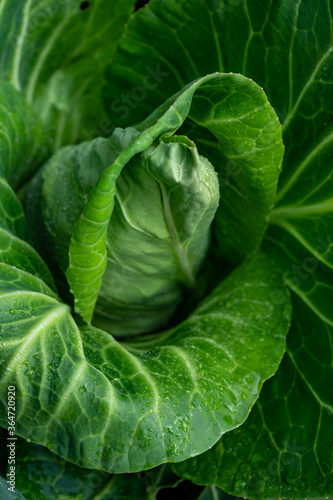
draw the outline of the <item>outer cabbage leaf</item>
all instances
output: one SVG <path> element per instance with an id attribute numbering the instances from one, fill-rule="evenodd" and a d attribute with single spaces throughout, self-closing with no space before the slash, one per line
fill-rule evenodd
<path id="1" fill-rule="evenodd" d="M 287 339 L 287 352 L 277 373 L 272 379 L 265 383 L 258 400 L 245 423 L 240 427 L 224 436 L 212 450 L 198 457 L 177 466 L 176 472 L 201 484 L 214 484 L 241 497 L 248 498 L 289 498 L 317 498 L 323 495 L 330 496 L 333 484 L 331 445 L 333 441 L 333 403 L 332 390 L 333 378 L 331 356 L 333 337 L 332 327 L 324 324 L 319 324 L 315 314 L 298 298 L 293 301 L 294 321 Z M 304 320 L 308 328 L 303 329 Z"/>
<path id="2" fill-rule="evenodd" d="M 202 284 L 197 282 L 197 275 L 210 243 L 210 225 L 218 205 L 219 197 L 217 176 L 213 168 L 205 158 L 199 156 L 194 144 L 185 137 L 174 136 L 156 143 L 128 163 L 117 179 L 117 189 L 114 209 L 107 232 L 107 265 L 95 310 L 94 323 L 115 335 L 146 333 L 154 329 L 163 328 L 176 309 L 187 289 L 201 293 Z M 65 148 L 57 153 L 41 170 L 29 189 L 26 205 L 35 244 L 50 262 L 64 273 L 69 265 L 68 252 L 73 226 L 80 216 L 88 193 L 105 168 L 109 166 L 130 140 L 134 140 L 139 133 L 134 128 L 117 129 L 108 140 L 102 138 L 78 146 Z"/>
<path id="3" fill-rule="evenodd" d="M 224 158 L 242 157 L 243 168 L 239 178 L 239 187 L 244 190 L 241 196 L 242 200 L 247 198 L 246 190 L 250 192 L 249 197 L 254 204 L 253 211 L 248 204 L 243 205 L 238 195 L 233 199 L 234 189 L 226 191 L 217 213 L 219 219 L 226 217 L 230 226 L 221 230 L 220 241 L 227 246 L 232 241 L 229 251 L 236 254 L 239 240 L 246 235 L 246 248 L 252 248 L 253 238 L 258 243 L 257 234 L 262 234 L 266 226 L 266 221 L 276 190 L 276 184 L 283 155 L 280 126 L 276 116 L 261 89 L 253 82 L 239 75 L 226 75 L 217 73 L 199 79 L 191 83 L 156 110 L 136 128 L 142 132 L 124 148 L 113 164 L 102 173 L 88 196 L 88 200 L 77 223 L 73 229 L 69 253 L 69 265 L 67 277 L 75 298 L 75 308 L 88 323 L 91 319 L 102 281 L 107 259 L 106 243 L 107 231 L 114 204 L 115 183 L 122 169 L 135 155 L 145 150 L 159 137 L 172 135 L 184 122 L 187 116 L 203 128 L 214 134 L 223 150 Z M 235 217 L 237 221 L 238 232 L 234 231 Z M 255 219 L 257 232 L 250 223 Z M 224 213 L 225 202 L 229 206 Z"/>
<path id="4" fill-rule="evenodd" d="M 290 308 L 285 288 L 280 289 L 286 301 L 275 306 L 268 298 L 270 291 L 274 294 L 281 285 L 276 279 L 274 268 L 263 257 L 248 263 L 234 273 L 208 297 L 186 321 L 157 340 L 150 338 L 146 348 L 121 345 L 105 332 L 89 327 L 79 329 L 71 315 L 70 308 L 59 300 L 53 288 L 53 283 L 45 264 L 26 239 L 25 221 L 20 204 L 4 176 L 0 184 L 0 225 L 4 235 L 3 242 L 12 244 L 13 251 L 8 251 L 8 244 L 0 248 L 1 370 L 0 384 L 1 426 L 7 426 L 7 385 L 16 386 L 16 425 L 18 435 L 44 445 L 78 465 L 118 472 L 136 471 L 170 461 L 182 460 L 207 449 L 226 431 L 238 425 L 245 419 L 259 392 L 263 381 L 274 373 L 284 351 L 284 339 L 289 326 Z M 24 156 L 26 137 L 22 135 L 22 144 L 14 135 L 7 151 L 17 148 Z M 10 140 L 11 122 L 7 124 L 0 143 Z M 18 156 L 10 167 L 15 170 L 21 162 Z M 29 118 L 23 103 L 22 116 Z"/>
<path id="5" fill-rule="evenodd" d="M 45 155 L 41 150 L 41 146 L 44 136 L 40 120 L 36 116 L 20 94 L 14 89 L 12 85 L 4 81 L 0 81 L 0 132 L 1 136 L 0 147 L 0 176 L 6 178 L 11 186 L 15 189 L 31 175 Z"/>
<path id="6" fill-rule="evenodd" d="M 100 135 L 109 135 L 113 127 L 110 121 L 106 119 L 101 100 L 101 90 L 103 83 L 103 71 L 110 61 L 117 42 L 121 36 L 125 25 L 133 10 L 135 0 L 112 0 L 95 0 L 89 3 L 78 0 L 23 0 L 19 2 L 1 0 L 0 5 L 1 26 L 0 31 L 1 58 L 0 77 L 11 82 L 16 89 L 23 92 L 28 102 L 42 119 L 48 135 L 48 140 L 44 142 L 44 149 L 56 149 L 63 144 L 71 143 Z"/>
<path id="7" fill-rule="evenodd" d="M 42 136 L 42 129 L 40 123 L 19 93 L 9 84 L 5 82 L 0 82 L 0 97 L 1 101 L 0 116 L 1 122 L 0 151 L 0 242 L 1 262 L 11 266 L 16 266 L 44 281 L 52 288 L 54 288 L 53 280 L 50 272 L 34 248 L 30 245 L 28 229 L 21 205 L 13 191 L 29 174 L 41 157 L 38 142 Z"/>
<path id="8" fill-rule="evenodd" d="M 178 461 L 204 451 L 218 440 L 221 434 L 237 426 L 245 419 L 259 392 L 263 381 L 274 373 L 284 352 L 284 339 L 289 326 L 290 308 L 285 289 L 276 280 L 275 269 L 262 257 L 245 264 L 229 276 L 197 309 L 186 321 L 157 340 L 152 339 L 146 349 L 122 345 L 105 332 L 92 327 L 78 328 L 71 316 L 69 307 L 59 301 L 52 291 L 41 279 L 22 269 L 24 262 L 4 263 L 1 254 L 0 274 L 1 330 L 1 425 L 6 427 L 7 403 L 6 392 L 8 385 L 15 385 L 17 394 L 16 415 L 17 433 L 25 438 L 46 446 L 59 455 L 81 466 L 117 472 L 135 471 L 152 467 L 167 461 Z M 280 289 L 285 301 L 277 305 L 268 297 Z"/>

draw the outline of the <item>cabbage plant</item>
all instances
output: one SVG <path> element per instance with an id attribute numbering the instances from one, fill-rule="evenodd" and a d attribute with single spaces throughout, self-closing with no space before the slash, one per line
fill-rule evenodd
<path id="1" fill-rule="evenodd" d="M 184 499 L 301 499 L 333 496 L 333 382 L 331 192 L 332 122 L 332 6 L 330 2 L 229 0 L 151 0 L 142 8 L 133 1 L 24 0 L 12 3 L 0 1 L 1 68 L 0 81 L 0 396 L 1 439 L 5 448 L 17 438 L 1 469 L 0 498 L 51 499 L 162 499 L 171 496 Z"/>

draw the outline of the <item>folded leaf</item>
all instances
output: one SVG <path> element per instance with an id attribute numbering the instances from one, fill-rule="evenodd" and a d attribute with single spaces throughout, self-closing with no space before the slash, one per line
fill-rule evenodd
<path id="1" fill-rule="evenodd" d="M 229 218 L 230 227 L 222 231 L 220 223 L 223 218 L 223 201 L 217 212 L 219 240 L 226 250 L 237 255 L 240 239 L 244 239 L 246 252 L 253 247 L 252 243 L 258 244 L 266 227 L 266 219 L 274 197 L 279 170 L 283 155 L 280 125 L 262 90 L 253 82 L 239 75 L 225 75 L 216 73 L 194 81 L 156 110 L 136 128 L 142 132 L 125 147 L 111 166 L 104 170 L 89 194 L 81 216 L 73 229 L 69 253 L 69 265 L 67 276 L 75 301 L 76 310 L 88 323 L 91 319 L 98 296 L 107 260 L 106 242 L 109 223 L 112 214 L 116 181 L 123 167 L 137 154 L 141 153 L 160 137 L 172 135 L 184 122 L 188 115 L 194 121 L 215 134 L 226 158 L 242 156 L 248 158 L 242 163 L 244 175 L 239 179 L 243 189 L 254 192 L 249 197 L 257 208 L 250 209 L 246 202 L 244 207 L 237 193 L 236 200 L 232 196 L 227 203 L 229 216 L 232 209 L 249 238 L 246 238 L 242 229 L 235 230 L 233 217 Z M 250 225 L 255 218 L 256 230 Z M 241 199 L 247 199 L 247 195 L 242 192 Z M 254 238 L 251 243 L 249 227 Z"/>
<path id="2" fill-rule="evenodd" d="M 173 136 L 155 144 L 131 160 L 122 171 L 116 182 L 117 189 L 114 209 L 107 232 L 107 265 L 95 311 L 94 324 L 101 327 L 114 335 L 126 335 L 149 332 L 153 329 L 163 328 L 176 309 L 182 299 L 187 288 L 200 294 L 196 276 L 206 254 L 210 239 L 210 226 L 219 202 L 218 182 L 214 169 L 206 159 L 199 156 L 194 144 L 185 137 Z M 117 150 L 123 150 L 129 136 L 137 137 L 138 133 L 135 129 L 117 129 L 109 140 L 100 139 L 74 147 L 67 147 L 58 152 L 42 169 L 27 192 L 27 211 L 30 216 L 30 224 L 36 246 L 51 264 L 64 272 L 68 266 L 68 251 L 73 227 L 83 208 L 87 194 L 105 168 L 115 160 Z M 86 262 L 91 258 L 87 253 Z"/>
<path id="3" fill-rule="evenodd" d="M 206 255 L 210 240 L 210 226 L 218 206 L 219 194 L 217 177 L 213 167 L 204 157 L 200 157 L 194 144 L 185 137 L 174 136 L 150 147 L 127 164 L 118 178 L 115 205 L 107 233 L 107 265 L 95 310 L 94 324 L 115 335 L 144 333 L 164 327 L 181 301 L 187 289 L 198 292 L 197 274 Z"/>
<path id="4" fill-rule="evenodd" d="M 73 227 L 79 218 L 91 189 L 105 168 L 111 164 L 117 156 L 113 143 L 103 137 L 77 146 L 67 146 L 58 151 L 39 171 L 25 191 L 25 205 L 30 231 L 34 245 L 45 259 L 54 271 L 54 276 L 64 289 L 63 281 L 60 277 L 67 269 L 69 262 L 68 253 Z"/>

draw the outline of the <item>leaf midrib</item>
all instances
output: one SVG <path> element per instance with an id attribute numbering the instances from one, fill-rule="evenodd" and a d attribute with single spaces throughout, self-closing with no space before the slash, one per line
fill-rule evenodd
<path id="1" fill-rule="evenodd" d="M 311 150 L 295 170 L 286 183 L 282 188 L 278 191 L 276 199 L 277 204 L 291 188 L 295 184 L 299 177 L 302 173 L 319 153 L 328 146 L 333 139 L 333 131 L 323 139 Z"/>
<path id="2" fill-rule="evenodd" d="M 327 57 L 328 57 L 333 50 L 333 46 L 330 46 L 328 50 L 324 54 L 317 64 L 312 73 L 310 77 L 307 81 L 299 95 L 293 107 L 290 112 L 287 116 L 282 125 L 283 132 L 286 130 L 295 114 L 302 100 L 308 89 L 314 81 L 317 73 Z"/>
<path id="3" fill-rule="evenodd" d="M 171 211 L 169 199 L 165 186 L 159 182 L 159 187 L 160 187 L 163 199 L 164 213 L 166 222 L 171 236 L 172 242 L 172 246 L 176 254 L 177 258 L 179 262 L 180 268 L 184 276 L 186 285 L 193 290 L 196 286 L 196 280 L 194 275 L 186 259 L 184 248 L 179 244 L 176 233 L 175 226 L 172 216 Z"/>

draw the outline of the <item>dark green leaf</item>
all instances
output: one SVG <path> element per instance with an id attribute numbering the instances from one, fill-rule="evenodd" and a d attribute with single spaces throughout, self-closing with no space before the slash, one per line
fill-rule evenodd
<path id="1" fill-rule="evenodd" d="M 166 335 L 148 340 L 146 348 L 121 345 L 103 331 L 87 327 L 79 331 L 70 315 L 69 307 L 57 301 L 53 294 L 40 280 L 9 265 L 1 264 L 1 346 L 3 361 L 1 371 L 1 425 L 6 426 L 6 389 L 9 384 L 15 386 L 17 394 L 16 421 L 18 434 L 48 447 L 58 454 L 82 466 L 118 472 L 134 471 L 155 466 L 166 461 L 179 461 L 206 450 L 225 432 L 240 424 L 246 417 L 260 390 L 263 381 L 274 373 L 284 351 L 284 337 L 288 329 L 290 309 L 287 297 L 276 278 L 274 270 L 264 258 L 258 258 L 237 270 L 201 304 L 189 319 Z M 279 289 L 284 303 L 276 304 L 270 299 Z"/>
<path id="2" fill-rule="evenodd" d="M 18 488 L 29 500 L 77 500 L 128 500 L 132 499 L 143 500 L 154 500 L 158 491 L 164 488 L 174 487 L 182 480 L 173 473 L 167 464 L 148 472 L 137 474 L 111 475 L 102 471 L 84 469 L 65 461 L 41 446 L 30 444 L 18 438 L 16 450 L 16 480 Z"/>
<path id="3" fill-rule="evenodd" d="M 25 217 L 21 205 L 12 188 L 17 187 L 38 164 L 39 158 L 38 143 L 42 136 L 42 129 L 39 122 L 25 102 L 21 95 L 9 84 L 5 82 L 0 82 L 0 124 L 1 133 L 0 140 L 0 246 L 1 262 L 7 265 L 19 268 L 27 273 L 31 273 L 54 288 L 53 280 L 49 271 L 37 252 L 29 243 L 29 237 Z"/>
<path id="4" fill-rule="evenodd" d="M 15 90 L 12 85 L 4 81 L 0 81 L 0 177 L 6 178 L 10 185 L 15 189 L 30 176 L 36 168 L 44 155 L 41 149 L 41 144 L 44 136 L 40 121 L 34 114 L 20 93 Z"/>
<path id="5" fill-rule="evenodd" d="M 257 499 L 294 498 L 317 498 L 323 495 L 329 496 L 333 487 L 332 461 L 333 426 L 333 384 L 332 361 L 333 328 L 318 321 L 316 315 L 299 299 L 294 299 L 294 321 L 289 335 L 287 352 L 277 373 L 271 380 L 265 383 L 259 399 L 246 422 L 240 427 L 224 436 L 214 448 L 205 454 L 177 466 L 176 472 L 202 484 L 215 484 L 223 489 L 241 497 Z"/>
<path id="6" fill-rule="evenodd" d="M 41 118 L 45 125 L 49 138 L 45 145 L 52 149 L 58 149 L 61 145 L 101 135 L 109 135 L 113 128 L 112 123 L 106 117 L 101 100 L 101 90 L 103 83 L 103 71 L 110 61 L 117 42 L 122 34 L 124 26 L 132 12 L 135 1 L 131 0 L 96 0 L 88 3 L 88 8 L 84 10 L 80 9 L 81 0 L 28 0 L 17 2 L 0 0 L 1 26 L 0 30 L 1 62 L 0 76 L 12 83 L 15 88 L 26 96 L 27 101 Z"/>

